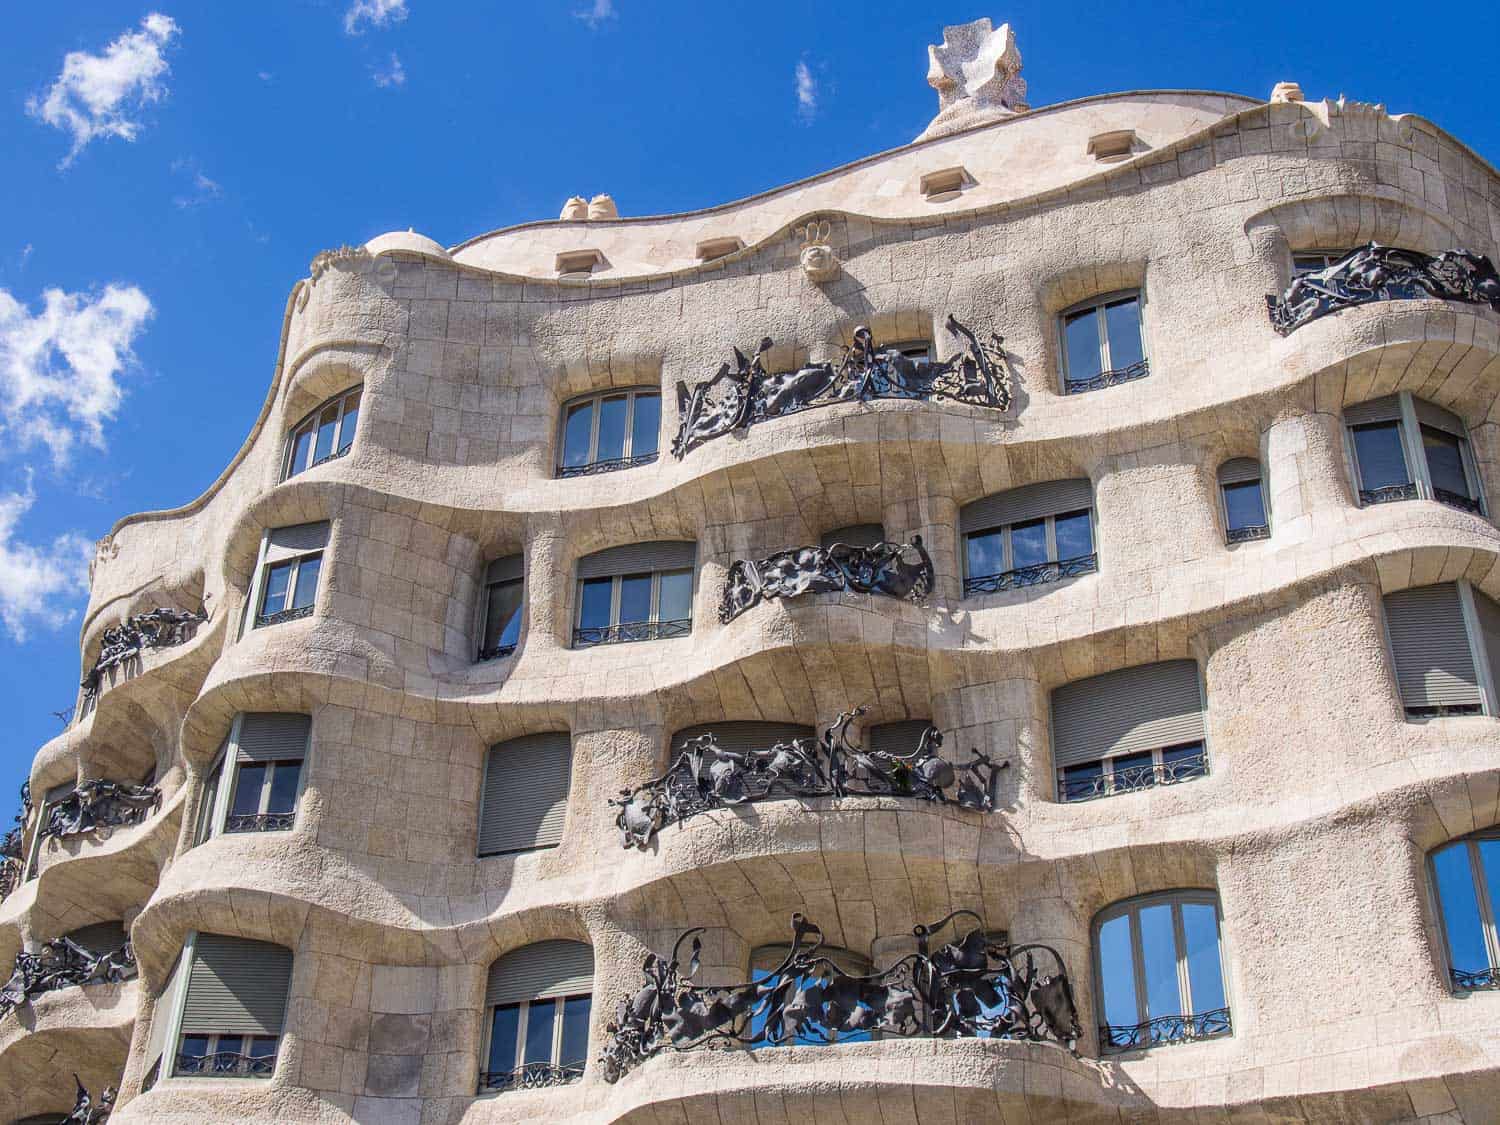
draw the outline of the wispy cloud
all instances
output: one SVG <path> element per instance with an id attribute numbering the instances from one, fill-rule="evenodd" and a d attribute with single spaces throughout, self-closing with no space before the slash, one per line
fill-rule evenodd
<path id="1" fill-rule="evenodd" d="M 818 82 L 804 59 L 798 61 L 795 68 L 795 83 L 798 115 L 805 122 L 811 122 L 816 115 L 819 104 L 819 89 Z"/>
<path id="2" fill-rule="evenodd" d="M 88 565 L 95 551 L 92 543 L 78 532 L 66 532 L 54 538 L 51 543 L 40 545 L 23 542 L 17 535 L 19 523 L 36 502 L 29 468 L 22 490 L 0 493 L 0 620 L 13 640 L 24 643 L 33 625 L 57 629 L 77 615 L 76 601 L 88 592 Z"/>
<path id="3" fill-rule="evenodd" d="M 60 74 L 44 96 L 34 96 L 27 101 L 28 112 L 48 124 L 72 134 L 72 148 L 59 166 L 68 167 L 85 146 L 97 138 L 115 136 L 131 142 L 141 129 L 140 114 L 144 107 L 161 100 L 167 93 L 163 80 L 169 69 L 164 52 L 180 30 L 174 19 L 153 11 L 144 18 L 138 31 L 126 31 L 96 56 L 80 50 L 66 54 Z"/>
<path id="4" fill-rule="evenodd" d="M 391 51 L 388 64 L 384 67 L 372 67 L 372 78 L 375 84 L 382 88 L 400 87 L 406 83 L 406 73 L 398 55 Z"/>
<path id="5" fill-rule="evenodd" d="M 101 291 L 68 293 L 56 288 L 44 290 L 41 309 L 34 314 L 7 291 L 0 288 L 0 447 L 23 449 L 45 445 L 55 465 L 66 465 L 77 442 L 104 449 L 103 423 L 113 419 L 124 396 L 123 376 L 136 365 L 133 344 L 154 310 L 149 299 L 138 287 L 110 284 Z"/>
<path id="6" fill-rule="evenodd" d="M 274 79 L 273 73 L 265 70 L 257 70 L 257 76 L 262 82 L 271 83 Z"/>
<path id="7" fill-rule="evenodd" d="M 614 7 L 613 0 L 593 0 L 592 6 L 574 12 L 575 18 L 581 20 L 592 30 L 596 30 L 606 21 L 617 18 L 617 13 Z"/>
<path id="8" fill-rule="evenodd" d="M 346 11 L 344 17 L 344 29 L 347 34 L 354 35 L 361 34 L 369 28 L 384 28 L 406 19 L 408 15 L 406 0 L 355 0 Z"/>
<path id="9" fill-rule="evenodd" d="M 24 269 L 28 263 L 34 251 L 34 245 L 28 242 L 22 249 L 19 258 L 19 267 Z"/>
<path id="10" fill-rule="evenodd" d="M 223 189 L 221 185 L 203 173 L 195 160 L 178 160 L 173 163 L 172 172 L 188 175 L 191 183 L 190 190 L 173 197 L 173 203 L 178 209 L 185 210 L 219 200 L 223 195 Z"/>

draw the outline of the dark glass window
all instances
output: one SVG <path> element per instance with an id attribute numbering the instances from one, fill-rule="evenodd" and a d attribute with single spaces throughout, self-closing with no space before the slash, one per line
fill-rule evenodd
<path id="1" fill-rule="evenodd" d="M 586 647 L 597 644 L 684 636 L 691 631 L 693 571 L 687 569 L 584 579 L 580 581 L 578 620 L 574 636 L 575 646 Z"/>
<path id="2" fill-rule="evenodd" d="M 1372 491 L 1393 486 L 1409 485 L 1411 481 L 1402 447 L 1400 425 L 1396 420 L 1357 425 L 1351 428 L 1362 490 Z"/>
<path id="3" fill-rule="evenodd" d="M 295 427 L 290 436 L 287 459 L 283 474 L 284 480 L 316 465 L 343 455 L 352 446 L 359 413 L 362 389 L 356 387 L 321 406 Z"/>
<path id="4" fill-rule="evenodd" d="M 965 537 L 966 567 L 965 593 L 983 593 L 1044 583 L 1093 571 L 1092 512 L 1086 509 L 969 533 Z M 1057 568 L 1049 564 L 1076 564 Z"/>
<path id="5" fill-rule="evenodd" d="M 591 997 L 584 995 L 558 999 L 548 998 L 495 1006 L 492 1010 L 487 1070 L 481 1077 L 481 1089 L 506 1090 L 527 1086 L 563 1084 L 580 1079 L 587 1063 Z"/>
<path id="6" fill-rule="evenodd" d="M 487 585 L 484 625 L 481 642 L 480 659 L 490 659 L 513 651 L 518 642 L 522 619 L 524 580 L 518 578 L 495 582 Z"/>
<path id="7" fill-rule="evenodd" d="M 322 557 L 320 552 L 273 564 L 266 568 L 260 603 L 255 622 L 257 628 L 288 619 L 279 615 L 305 616 L 314 606 Z"/>
<path id="8" fill-rule="evenodd" d="M 1230 532 L 1267 526 L 1267 521 L 1261 483 L 1256 481 L 1222 484 L 1226 523 Z"/>
<path id="9" fill-rule="evenodd" d="M 1145 352 L 1140 298 L 1137 292 L 1093 301 L 1063 315 L 1063 361 L 1065 390 L 1069 393 L 1093 390 L 1146 375 L 1148 371 Z"/>
<path id="10" fill-rule="evenodd" d="M 1442 492 L 1465 499 L 1474 499 L 1464 458 L 1463 443 L 1461 438 L 1431 426 L 1423 425 L 1420 429 L 1429 473 L 1433 487 L 1440 499 Z"/>
<path id="11" fill-rule="evenodd" d="M 266 762 L 239 762 L 235 774 L 235 785 L 224 830 L 228 833 L 289 830 L 293 825 L 303 763 L 299 758 Z"/>
<path id="12" fill-rule="evenodd" d="M 570 476 L 626 468 L 654 461 L 657 455 L 661 420 L 660 393 L 653 390 L 602 393 L 569 405 L 565 410 L 560 441 L 559 476 Z"/>

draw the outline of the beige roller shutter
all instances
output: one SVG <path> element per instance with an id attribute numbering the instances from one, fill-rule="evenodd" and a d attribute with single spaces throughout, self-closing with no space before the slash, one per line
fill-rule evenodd
<path id="1" fill-rule="evenodd" d="M 585 556 L 578 562 L 578 578 L 583 579 L 655 571 L 664 571 L 691 568 L 695 565 L 696 547 L 695 542 L 669 541 L 657 541 L 616 547 Z"/>
<path id="2" fill-rule="evenodd" d="M 271 529 L 269 534 L 266 552 L 266 562 L 272 562 L 302 554 L 318 551 L 325 548 L 329 537 L 330 525 L 327 521 Z"/>
<path id="3" fill-rule="evenodd" d="M 571 777 L 571 735 L 564 731 L 524 736 L 492 747 L 489 753 L 481 807 L 477 854 L 484 856 L 558 845 L 562 837 Z"/>
<path id="4" fill-rule="evenodd" d="M 719 747 L 729 751 L 741 753 L 768 749 L 777 743 L 817 737 L 813 727 L 789 723 L 756 721 L 729 721 L 695 725 L 678 731 L 672 739 L 673 754 L 680 751 L 689 739 L 712 732 Z"/>
<path id="5" fill-rule="evenodd" d="M 1473 594 L 1480 632 L 1488 662 L 1492 679 L 1500 679 L 1500 605 L 1475 589 Z"/>
<path id="6" fill-rule="evenodd" d="M 964 506 L 960 512 L 960 532 L 967 533 L 984 530 L 1042 517 L 1092 508 L 1091 482 L 1084 478 L 1034 484 L 992 495 Z"/>
<path id="7" fill-rule="evenodd" d="M 1399 421 L 1401 416 L 1399 395 L 1391 394 L 1359 404 L 1346 407 L 1343 412 L 1345 423 L 1350 426 L 1380 422 Z"/>
<path id="8" fill-rule="evenodd" d="M 1052 692 L 1052 723 L 1055 767 L 1062 768 L 1107 757 L 1199 741 L 1204 738 L 1203 703 L 1196 661 L 1176 660 L 1124 669 L 1068 684 Z"/>
<path id="9" fill-rule="evenodd" d="M 282 946 L 256 940 L 213 934 L 199 933 L 188 980 L 181 1031 L 188 1034 L 281 1034 L 289 991 L 293 959 L 292 951 Z"/>
<path id="10" fill-rule="evenodd" d="M 274 712 L 270 713 L 247 713 L 242 717 L 238 741 L 238 761 L 245 762 L 301 759 L 305 756 L 311 727 L 311 717 L 307 714 Z"/>
<path id="11" fill-rule="evenodd" d="M 547 940 L 523 947 L 506 954 L 495 961 L 489 970 L 485 1003 L 486 1007 L 530 1000 L 589 994 L 593 988 L 593 953 L 589 944 L 567 940 Z"/>
<path id="12" fill-rule="evenodd" d="M 1400 695 L 1404 708 L 1416 709 L 1480 705 L 1482 700 L 1457 586 L 1449 582 L 1399 591 L 1385 596 L 1386 617 Z"/>
<path id="13" fill-rule="evenodd" d="M 1228 485 L 1258 482 L 1263 474 L 1258 460 L 1251 458 L 1235 458 L 1225 462 L 1219 467 L 1217 476 L 1220 484 Z"/>
<path id="14" fill-rule="evenodd" d="M 1413 397 L 1414 410 L 1419 422 L 1433 427 L 1458 437 L 1466 437 L 1466 428 L 1461 418 L 1448 410 L 1419 398 Z"/>

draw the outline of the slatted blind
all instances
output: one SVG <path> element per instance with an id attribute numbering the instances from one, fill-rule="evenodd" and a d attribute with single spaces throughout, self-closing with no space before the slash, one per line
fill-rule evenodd
<path id="1" fill-rule="evenodd" d="M 1467 432 L 1463 422 L 1458 416 L 1443 408 L 1419 398 L 1413 398 L 1414 410 L 1419 421 L 1455 436 L 1464 437 Z"/>
<path id="2" fill-rule="evenodd" d="M 716 723 L 694 725 L 678 731 L 672 739 L 673 754 L 679 752 L 690 739 L 704 734 L 713 733 L 720 748 L 739 753 L 768 749 L 778 742 L 788 742 L 796 739 L 816 737 L 814 727 L 790 723 L 755 721 L 729 721 Z"/>
<path id="3" fill-rule="evenodd" d="M 482 856 L 558 845 L 562 837 L 571 777 L 571 735 L 564 731 L 523 736 L 490 748 L 480 814 L 478 853 Z"/>
<path id="4" fill-rule="evenodd" d="M 1229 459 L 1219 467 L 1217 476 L 1220 484 L 1229 485 L 1257 482 L 1261 479 L 1262 473 L 1260 462 L 1253 458 L 1241 458 Z"/>
<path id="5" fill-rule="evenodd" d="M 870 547 L 885 540 L 884 526 L 878 523 L 866 523 L 847 526 L 829 531 L 820 538 L 820 545 L 826 549 L 837 542 L 856 547 Z"/>
<path id="6" fill-rule="evenodd" d="M 1405 708 L 1419 708 L 1476 705 L 1482 701 L 1457 587 L 1452 582 L 1401 590 L 1384 597 L 1387 623 L 1400 695 Z"/>
<path id="7" fill-rule="evenodd" d="M 302 759 L 305 755 L 311 726 L 311 716 L 298 713 L 264 712 L 243 714 L 238 741 L 238 761 L 247 762 Z"/>
<path id="8" fill-rule="evenodd" d="M 524 556 L 519 553 L 494 560 L 487 568 L 486 579 L 487 584 L 523 578 L 524 568 Z"/>
<path id="9" fill-rule="evenodd" d="M 292 950 L 271 943 L 216 934 L 199 933 L 188 982 L 181 1029 L 186 1034 L 281 1034 L 288 996 L 293 960 Z"/>
<path id="10" fill-rule="evenodd" d="M 321 550 L 326 547 L 329 536 L 330 524 L 326 521 L 321 521 L 272 529 L 269 534 L 266 557 L 267 561 L 275 561 L 297 555 Z"/>
<path id="11" fill-rule="evenodd" d="M 567 940 L 545 940 L 507 953 L 495 961 L 489 970 L 485 1003 L 486 1007 L 538 999 L 587 994 L 593 992 L 593 950 L 588 944 Z"/>
<path id="12" fill-rule="evenodd" d="M 904 756 L 910 755 L 918 746 L 923 733 L 932 725 L 927 719 L 893 721 L 875 725 L 868 730 L 865 741 L 867 748 L 872 751 Z"/>
<path id="13" fill-rule="evenodd" d="M 1473 594 L 1482 639 L 1491 674 L 1492 680 L 1500 680 L 1500 606 L 1485 595 L 1475 590 Z"/>
<path id="14" fill-rule="evenodd" d="M 65 935 L 70 940 L 97 956 L 117 951 L 129 940 L 122 921 L 116 920 L 97 923 L 79 928 Z"/>
<path id="15" fill-rule="evenodd" d="M 177 999 L 184 984 L 187 974 L 184 969 L 185 956 L 181 951 L 153 1008 L 146 1056 L 148 1068 L 165 1053 Z M 162 1066 L 162 1071 L 168 1071 L 170 1067 Z"/>
<path id="16" fill-rule="evenodd" d="M 655 541 L 616 547 L 585 556 L 578 562 L 578 577 L 582 579 L 645 572 L 692 568 L 695 564 L 696 546 L 694 542 L 672 541 Z"/>
<path id="17" fill-rule="evenodd" d="M 1401 415 L 1399 395 L 1391 394 L 1359 404 L 1346 407 L 1343 412 L 1345 423 L 1350 426 L 1379 422 L 1398 421 Z"/>
<path id="18" fill-rule="evenodd" d="M 1033 484 L 989 496 L 966 505 L 960 511 L 960 532 L 967 533 L 984 530 L 1051 515 L 1092 508 L 1091 483 L 1086 477 Z"/>
<path id="19" fill-rule="evenodd" d="M 1123 669 L 1065 685 L 1052 692 L 1052 723 L 1055 767 L 1060 768 L 1114 756 L 1202 740 L 1204 736 L 1203 705 L 1196 661 L 1176 660 Z"/>

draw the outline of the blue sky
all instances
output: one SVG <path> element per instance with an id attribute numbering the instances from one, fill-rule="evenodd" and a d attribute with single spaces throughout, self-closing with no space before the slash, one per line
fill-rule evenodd
<path id="1" fill-rule="evenodd" d="M 1500 6 L 1444 4 L 1421 10 L 1380 0 L 1336 9 L 1306 3 L 1102 4 L 761 3 L 740 5 L 639 0 L 261 0 L 251 5 L 171 0 L 147 4 L 70 1 L 7 6 L 0 43 L 0 627 L 0 702 L 11 732 L 0 748 L 0 828 L 37 748 L 61 729 L 52 712 L 71 705 L 79 672 L 76 648 L 91 545 L 123 513 L 186 503 L 214 479 L 243 440 L 272 378 L 284 299 L 317 251 L 408 226 L 450 245 L 485 230 L 556 215 L 567 196 L 611 193 L 625 216 L 693 209 L 750 194 L 910 140 L 935 113 L 936 95 L 925 83 L 927 44 L 940 41 L 942 25 L 987 16 L 1015 27 L 1034 106 L 1128 88 L 1204 88 L 1265 96 L 1278 79 L 1298 80 L 1311 99 L 1342 94 L 1429 117 L 1493 162 L 1500 162 L 1500 124 L 1485 93 L 1500 40 Z"/>

